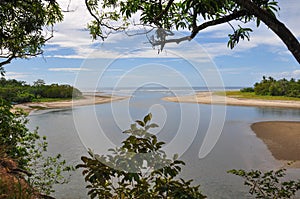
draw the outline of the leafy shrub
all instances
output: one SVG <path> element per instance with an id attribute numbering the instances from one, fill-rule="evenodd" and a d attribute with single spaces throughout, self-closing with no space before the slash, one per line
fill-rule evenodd
<path id="1" fill-rule="evenodd" d="M 240 89 L 241 92 L 254 92 L 254 88 L 250 87 L 248 87 Z"/>
<path id="2" fill-rule="evenodd" d="M 290 180 L 292 181 L 284 181 L 280 180 L 285 176 L 286 169 L 282 168 L 275 171 L 271 170 L 264 173 L 258 170 L 254 170 L 247 172 L 244 170 L 232 170 L 228 171 L 228 172 L 244 178 L 245 180 L 244 184 L 250 187 L 249 193 L 257 198 L 263 198 L 265 199 L 270 198 L 271 199 L 289 198 L 293 197 L 300 188 L 300 180 L 296 181 Z"/>
<path id="3" fill-rule="evenodd" d="M 83 164 L 77 165 L 77 168 L 83 168 L 83 175 L 88 183 L 87 187 L 89 190 L 88 195 L 92 198 L 96 197 L 105 199 L 112 198 L 118 198 L 122 199 L 133 198 L 143 198 L 147 199 L 151 198 L 155 199 L 162 198 L 185 198 L 194 199 L 207 198 L 199 190 L 199 186 L 192 186 L 192 180 L 186 181 L 177 177 L 181 170 L 181 166 L 186 163 L 177 159 L 177 155 L 174 155 L 173 159 L 168 159 L 166 153 L 161 148 L 166 143 L 158 141 L 156 136 L 148 132 L 149 129 L 158 127 L 155 123 L 150 123 L 152 115 L 148 114 L 142 121 L 138 120 L 135 124 L 132 124 L 130 129 L 122 133 L 128 134 L 128 138 L 123 141 L 121 146 L 114 149 L 109 149 L 112 155 L 98 155 L 89 150 L 89 157 L 81 157 Z"/>
<path id="4" fill-rule="evenodd" d="M 74 169 L 66 165 L 66 161 L 62 160 L 60 155 L 53 157 L 43 155 L 47 150 L 48 143 L 46 141 L 46 137 L 40 137 L 37 130 L 30 132 L 26 127 L 28 120 L 25 113 L 20 110 L 13 112 L 11 110 L 11 105 L 0 98 L 0 144 L 1 148 L 0 157 L 0 161 L 8 157 L 12 159 L 16 163 L 18 168 L 15 168 L 15 171 L 21 172 L 20 177 L 26 180 L 29 186 L 39 193 L 48 195 L 55 190 L 52 189 L 53 185 L 59 183 L 67 183 L 67 178 L 63 174 L 64 171 L 70 171 Z"/>
<path id="5" fill-rule="evenodd" d="M 288 80 L 284 78 L 279 80 L 275 80 L 274 78 L 270 77 L 268 79 L 264 77 L 263 78 L 262 82 L 256 83 L 255 82 L 254 89 L 255 94 L 260 95 L 280 96 L 297 97 L 299 98 L 300 96 L 300 80 L 296 81 L 296 80 L 292 78 L 289 82 Z"/>
<path id="6" fill-rule="evenodd" d="M 23 81 L 11 80 L 7 80 L 4 78 L 0 78 L 0 98 L 2 98 L 9 102 L 19 103 L 30 102 L 34 100 L 32 99 L 47 98 L 67 98 L 78 97 L 82 96 L 82 93 L 78 89 L 73 87 L 69 85 L 60 85 L 56 84 L 46 85 L 44 81 L 40 79 L 41 80 L 35 81 L 33 86 L 28 85 Z"/>

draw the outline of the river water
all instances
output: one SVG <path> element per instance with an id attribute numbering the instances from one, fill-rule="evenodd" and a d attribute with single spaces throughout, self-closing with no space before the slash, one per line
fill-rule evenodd
<path id="1" fill-rule="evenodd" d="M 160 127 L 153 132 L 166 143 L 166 151 L 170 154 L 178 153 L 181 159 L 185 161 L 186 165 L 183 169 L 181 176 L 186 179 L 194 179 L 194 184 L 201 184 L 201 190 L 210 198 L 248 198 L 247 189 L 240 178 L 226 172 L 231 169 L 260 169 L 265 170 L 278 168 L 283 164 L 274 159 L 264 143 L 252 132 L 250 126 L 252 122 L 277 120 L 300 121 L 300 110 L 294 109 L 248 107 L 234 106 L 210 105 L 187 103 L 177 103 L 164 101 L 160 98 L 173 95 L 167 91 L 143 91 L 132 92 L 130 98 L 108 104 L 76 107 L 68 109 L 61 109 L 37 111 L 31 114 L 29 128 L 39 127 L 39 133 L 47 136 L 49 144 L 49 153 L 54 154 L 61 153 L 68 162 L 74 165 L 80 163 L 80 157 L 87 154 L 87 148 L 91 148 L 97 153 L 104 153 L 108 149 L 119 145 L 125 137 L 121 132 L 128 129 L 133 120 L 141 119 L 150 111 L 153 115 L 153 119 Z M 75 171 L 71 177 L 69 184 L 55 186 L 56 191 L 55 195 L 57 198 L 76 199 L 87 198 L 84 179 L 80 171 Z M 217 132 L 213 140 L 205 139 L 210 132 L 208 128 L 221 129 L 220 136 Z M 211 146 L 207 154 L 199 155 L 199 151 L 205 141 Z M 299 177 L 300 169 L 289 169 L 287 174 Z"/>

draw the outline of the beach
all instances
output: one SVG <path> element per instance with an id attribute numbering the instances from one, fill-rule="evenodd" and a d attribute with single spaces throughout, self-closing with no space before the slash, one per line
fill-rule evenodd
<path id="1" fill-rule="evenodd" d="M 289 168 L 289 167 L 294 168 L 300 168 L 300 122 L 288 121 L 269 121 L 265 122 L 258 122 L 251 125 L 251 128 L 258 138 L 259 138 L 264 142 L 274 158 L 282 162 L 284 167 Z"/>
<path id="2" fill-rule="evenodd" d="M 257 137 L 261 139 L 266 144 L 268 148 L 271 152 L 275 159 L 279 160 L 294 161 L 300 161 L 300 122 L 286 121 L 268 121 L 266 122 L 258 122 L 251 125 L 251 129 L 253 130 Z"/>
<path id="3" fill-rule="evenodd" d="M 268 100 L 250 99 L 238 98 L 223 96 L 215 94 L 212 92 L 199 92 L 195 95 L 182 96 L 174 97 L 164 97 L 163 100 L 174 102 L 196 103 L 207 104 L 219 104 L 241 106 L 249 106 L 268 107 L 291 108 L 295 108 L 300 109 L 300 101 L 284 100 Z"/>
<path id="4" fill-rule="evenodd" d="M 91 105 L 96 104 L 109 103 L 113 101 L 126 99 L 128 97 L 119 96 L 99 95 L 93 95 L 89 94 L 91 95 L 83 95 L 83 97 L 79 99 L 70 100 L 66 100 L 50 102 L 33 102 L 18 104 L 13 106 L 14 109 L 18 108 L 22 109 L 26 112 L 30 112 L 34 110 L 48 109 L 63 108 L 69 108 L 74 106 L 78 106 Z"/>
<path id="5" fill-rule="evenodd" d="M 268 121 L 266 122 L 259 122 L 251 124 L 251 128 L 258 138 L 259 138 L 264 142 L 275 159 L 282 161 L 285 163 L 292 161 L 297 161 L 291 165 L 300 169 L 300 122 L 292 121 Z M 174 97 L 166 97 L 162 99 L 164 100 L 174 102 L 196 103 L 207 104 L 219 104 L 239 106 L 249 106 L 266 107 L 289 108 L 300 109 L 300 101 L 267 100 L 247 99 L 236 98 L 217 95 L 211 92 L 200 92 L 195 95 Z"/>

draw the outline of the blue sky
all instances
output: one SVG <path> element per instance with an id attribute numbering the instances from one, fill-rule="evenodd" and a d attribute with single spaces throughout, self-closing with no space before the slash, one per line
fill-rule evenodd
<path id="1" fill-rule="evenodd" d="M 255 24 L 251 24 L 254 30 L 251 36 L 251 41 L 242 41 L 233 51 L 227 48 L 228 35 L 232 30 L 227 24 L 210 28 L 202 32 L 192 41 L 179 44 L 171 44 L 166 46 L 164 51 L 160 54 L 147 43 L 147 39 L 144 35 L 131 37 L 121 34 L 112 35 L 105 41 L 93 41 L 89 35 L 84 29 L 90 17 L 81 1 L 72 1 L 70 6 L 76 12 L 65 13 L 65 21 L 55 26 L 54 38 L 46 44 L 44 55 L 26 60 L 15 60 L 10 64 L 5 66 L 6 78 L 14 78 L 31 83 L 38 79 L 43 79 L 48 83 L 65 83 L 74 85 L 82 89 L 102 87 L 132 87 L 150 84 L 156 84 L 168 87 L 177 86 L 251 86 L 264 75 L 279 78 L 300 78 L 300 67 L 283 43 L 279 40 L 275 34 L 262 24 L 257 30 Z M 298 12 L 300 5 L 297 0 L 279 0 L 280 9 L 279 19 L 287 25 L 294 34 L 300 39 L 300 16 Z M 62 1 L 62 8 L 67 7 L 66 1 Z M 176 34 L 185 36 L 185 31 Z"/>

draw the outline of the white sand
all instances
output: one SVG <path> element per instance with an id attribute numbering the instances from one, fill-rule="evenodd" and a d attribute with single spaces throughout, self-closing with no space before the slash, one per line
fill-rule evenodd
<path id="1" fill-rule="evenodd" d="M 251 99 L 237 98 L 224 96 L 220 96 L 212 93 L 213 92 L 200 92 L 195 95 L 188 96 L 170 97 L 166 97 L 162 99 L 164 100 L 174 102 L 198 103 L 203 104 L 218 104 L 244 106 L 251 106 L 268 107 L 272 107 L 293 108 L 300 108 L 300 101 L 284 100 L 267 100 Z"/>
<path id="2" fill-rule="evenodd" d="M 128 97 L 112 96 L 100 96 L 88 95 L 84 95 L 82 99 L 69 100 L 53 102 L 32 102 L 20 104 L 14 106 L 14 109 L 19 108 L 23 109 L 24 111 L 29 112 L 33 110 L 43 109 L 60 108 L 66 108 L 76 106 L 80 106 L 98 104 L 106 103 L 110 103 L 113 101 L 126 99 Z"/>

